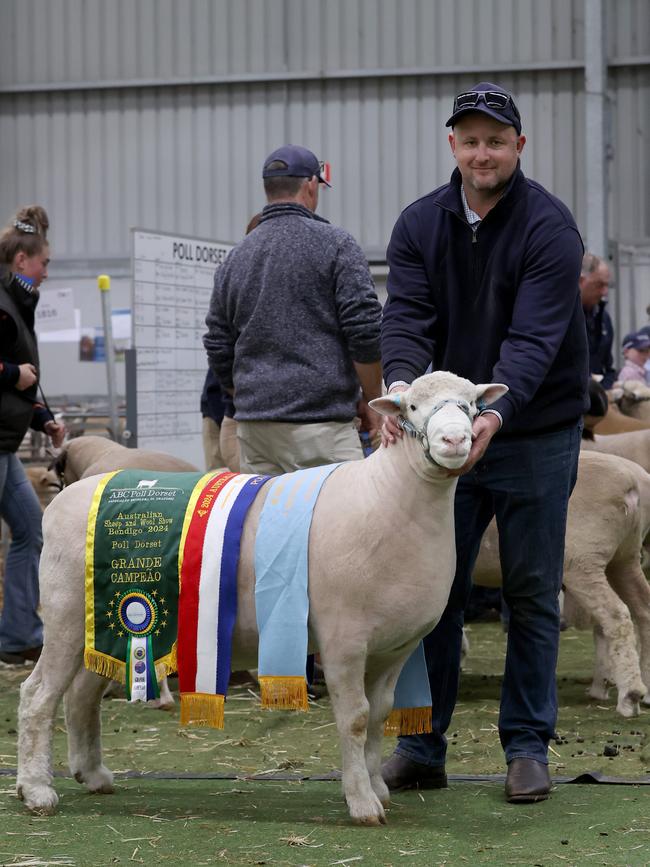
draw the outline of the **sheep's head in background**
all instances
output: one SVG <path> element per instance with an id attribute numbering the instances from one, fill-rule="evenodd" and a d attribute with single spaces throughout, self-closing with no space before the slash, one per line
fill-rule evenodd
<path id="1" fill-rule="evenodd" d="M 45 509 L 62 488 L 62 483 L 55 471 L 44 466 L 28 466 L 24 469 L 39 499 L 42 508 Z"/>
<path id="2" fill-rule="evenodd" d="M 650 421 L 650 387 L 644 383 L 631 380 L 621 383 L 614 383 L 613 388 L 609 391 L 610 398 L 616 402 L 620 410 L 626 415 L 644 421 Z"/>

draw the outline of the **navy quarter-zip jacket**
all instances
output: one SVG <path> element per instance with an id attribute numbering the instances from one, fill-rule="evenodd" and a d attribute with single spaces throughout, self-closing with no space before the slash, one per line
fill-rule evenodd
<path id="1" fill-rule="evenodd" d="M 492 405 L 503 416 L 502 434 L 544 433 L 578 421 L 587 407 L 588 353 L 585 320 L 580 300 L 578 281 L 583 253 L 582 241 L 569 209 L 537 183 L 526 178 L 518 166 L 501 199 L 485 216 L 475 234 L 467 223 L 461 203 L 461 174 L 456 168 L 450 182 L 408 206 L 397 219 L 387 251 L 389 271 L 382 327 L 382 359 L 386 385 L 398 380 L 410 382 L 432 366 L 434 370 L 447 370 L 476 382 L 502 382 L 510 391 Z"/>

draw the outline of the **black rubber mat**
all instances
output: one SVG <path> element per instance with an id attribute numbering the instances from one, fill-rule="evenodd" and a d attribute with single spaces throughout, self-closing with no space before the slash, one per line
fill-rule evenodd
<path id="1" fill-rule="evenodd" d="M 220 780 L 243 781 L 300 781 L 304 782 L 341 781 L 341 772 L 336 770 L 323 774 L 305 775 L 297 773 L 274 771 L 252 775 L 242 775 L 234 774 L 160 771 L 140 772 L 134 770 L 115 773 L 115 780 L 134 779 L 173 780 Z M 626 778 L 606 775 L 599 771 L 581 773 L 576 777 L 553 776 L 553 785 L 574 784 L 588 785 L 595 784 L 642 786 L 650 785 L 650 774 L 637 778 Z M 505 774 L 479 775 L 462 775 L 448 774 L 448 780 L 453 783 L 478 783 L 482 782 L 501 783 L 505 782 Z M 0 776 L 16 777 L 16 768 L 0 769 Z M 55 777 L 67 777 L 71 775 L 61 772 L 54 772 Z"/>

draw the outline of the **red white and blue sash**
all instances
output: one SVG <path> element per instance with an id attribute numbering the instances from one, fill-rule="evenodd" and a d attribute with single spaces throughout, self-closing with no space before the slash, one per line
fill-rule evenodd
<path id="1" fill-rule="evenodd" d="M 177 650 L 182 724 L 210 725 L 221 728 L 224 724 L 224 700 L 230 675 L 232 635 L 237 613 L 237 576 L 242 528 L 248 510 L 260 489 L 269 477 L 244 474 L 223 473 L 213 478 L 198 495 L 195 508 L 189 511 L 181 547 L 180 578 L 180 594 Z"/>

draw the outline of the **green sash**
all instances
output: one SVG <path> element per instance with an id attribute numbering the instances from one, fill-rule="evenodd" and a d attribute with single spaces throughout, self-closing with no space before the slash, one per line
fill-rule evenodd
<path id="1" fill-rule="evenodd" d="M 180 559 L 188 523 L 201 490 L 214 473 L 165 473 L 137 470 L 125 470 L 104 475 L 94 494 L 87 525 L 85 591 L 86 599 L 85 646 L 84 660 L 86 667 L 104 676 L 127 683 L 128 690 L 139 697 L 155 697 L 157 689 L 155 667 L 163 675 L 176 670 L 176 649 Z"/>

